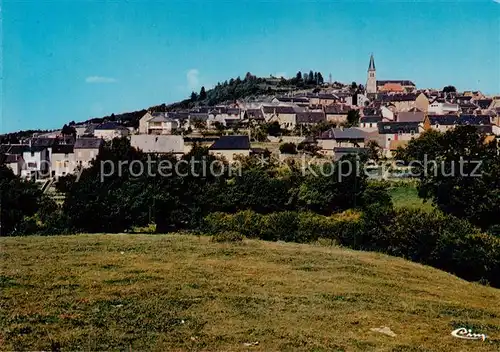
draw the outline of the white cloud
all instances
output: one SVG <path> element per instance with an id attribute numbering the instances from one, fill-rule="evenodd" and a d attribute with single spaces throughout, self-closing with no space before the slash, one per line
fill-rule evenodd
<path id="1" fill-rule="evenodd" d="M 190 69 L 187 73 L 186 77 L 187 79 L 187 83 L 188 89 L 192 90 L 196 90 L 198 89 L 200 85 L 199 76 L 199 71 L 196 69 Z"/>
<path id="2" fill-rule="evenodd" d="M 495 2 L 500 4 L 500 0 L 492 0 Z"/>
<path id="3" fill-rule="evenodd" d="M 85 79 L 86 84 L 87 83 L 114 83 L 118 81 L 116 79 L 111 77 L 95 76 L 90 76 Z"/>

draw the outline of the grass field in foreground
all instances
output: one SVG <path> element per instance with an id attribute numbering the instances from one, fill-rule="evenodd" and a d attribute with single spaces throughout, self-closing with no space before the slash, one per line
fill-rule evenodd
<path id="1" fill-rule="evenodd" d="M 466 282 L 444 272 L 380 254 L 353 251 L 334 247 L 246 240 L 242 243 L 211 243 L 207 237 L 172 235 L 81 235 L 80 236 L 0 238 L 1 254 L 1 350 L 111 350 L 210 351 L 500 351 L 500 290 Z M 486 342 L 461 340 L 450 336 L 451 330 L 465 325 L 490 336 Z M 391 328 L 398 336 L 391 337 L 369 330 L 382 325 Z M 250 347 L 243 345 L 259 341 L 258 345 Z"/>

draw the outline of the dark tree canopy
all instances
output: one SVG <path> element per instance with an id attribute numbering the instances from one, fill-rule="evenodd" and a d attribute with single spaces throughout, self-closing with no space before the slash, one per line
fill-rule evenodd
<path id="1" fill-rule="evenodd" d="M 205 88 L 203 85 L 200 90 L 199 96 L 199 100 L 203 100 L 202 101 L 206 99 L 207 98 L 207 94 L 205 90 Z"/>
<path id="2" fill-rule="evenodd" d="M 358 110 L 350 110 L 348 111 L 347 120 L 347 126 L 351 127 L 359 125 L 360 115 Z"/>
<path id="3" fill-rule="evenodd" d="M 416 173 L 420 174 L 421 184 L 418 192 L 422 198 L 429 199 L 445 212 L 466 219 L 484 229 L 500 224 L 500 156 L 498 152 L 498 142 L 494 140 L 490 142 L 472 126 L 461 126 L 445 133 L 440 133 L 432 130 L 424 133 L 417 139 L 410 141 L 407 148 L 398 150 L 397 158 L 412 164 Z"/>
<path id="4" fill-rule="evenodd" d="M 457 90 L 454 86 L 450 85 L 448 86 L 446 86 L 443 88 L 443 92 L 446 93 L 456 93 L 457 91 Z"/>

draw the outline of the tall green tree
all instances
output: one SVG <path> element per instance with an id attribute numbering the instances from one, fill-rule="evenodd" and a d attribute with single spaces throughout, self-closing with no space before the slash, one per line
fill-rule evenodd
<path id="1" fill-rule="evenodd" d="M 321 73 L 322 72 L 318 72 L 318 78 L 317 76 L 318 84 L 321 85 L 324 83 L 324 79 Z"/>
<path id="2" fill-rule="evenodd" d="M 449 86 L 445 86 L 442 91 L 445 93 L 456 93 L 457 91 L 456 87 L 451 85 L 447 85 Z"/>
<path id="3" fill-rule="evenodd" d="M 203 85 L 200 90 L 199 96 L 199 100 L 202 101 L 206 99 L 207 98 L 207 94 L 205 90 L 205 88 Z"/>
<path id="4" fill-rule="evenodd" d="M 12 172 L 12 170 L 4 165 L 0 165 L 0 236 L 8 236 L 22 229 L 22 223 L 26 218 L 34 215 L 40 207 L 42 200 L 42 193 L 38 187 L 33 183 L 22 180 Z"/>
<path id="5" fill-rule="evenodd" d="M 359 125 L 360 115 L 358 110 L 349 110 L 347 116 L 347 126 L 350 127 L 358 126 Z"/>
<path id="6" fill-rule="evenodd" d="M 314 83 L 314 72 L 311 70 L 310 69 L 308 76 L 308 78 L 307 83 L 310 84 Z"/>
<path id="7" fill-rule="evenodd" d="M 483 134 L 479 133 L 474 126 L 461 126 L 443 134 L 433 131 L 426 132 L 416 139 L 410 141 L 406 149 L 398 151 L 397 157 L 413 166 L 414 173 L 420 177 L 419 195 L 425 199 L 429 199 L 443 211 L 463 219 L 467 219 L 483 229 L 487 229 L 500 224 L 500 158 L 498 142 L 494 140 L 488 142 Z"/>
<path id="8" fill-rule="evenodd" d="M 198 99 L 198 95 L 193 91 L 191 94 L 190 98 L 191 102 L 196 102 Z"/>

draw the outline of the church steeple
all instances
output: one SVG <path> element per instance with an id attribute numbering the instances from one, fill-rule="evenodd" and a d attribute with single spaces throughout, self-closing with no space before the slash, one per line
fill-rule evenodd
<path id="1" fill-rule="evenodd" d="M 377 93 L 377 88 L 376 71 L 373 53 L 370 58 L 370 62 L 369 64 L 367 81 L 366 86 L 366 93 L 371 94 Z"/>
<path id="2" fill-rule="evenodd" d="M 371 54 L 369 66 L 368 71 L 374 71 L 376 70 L 374 60 L 373 54 Z"/>

